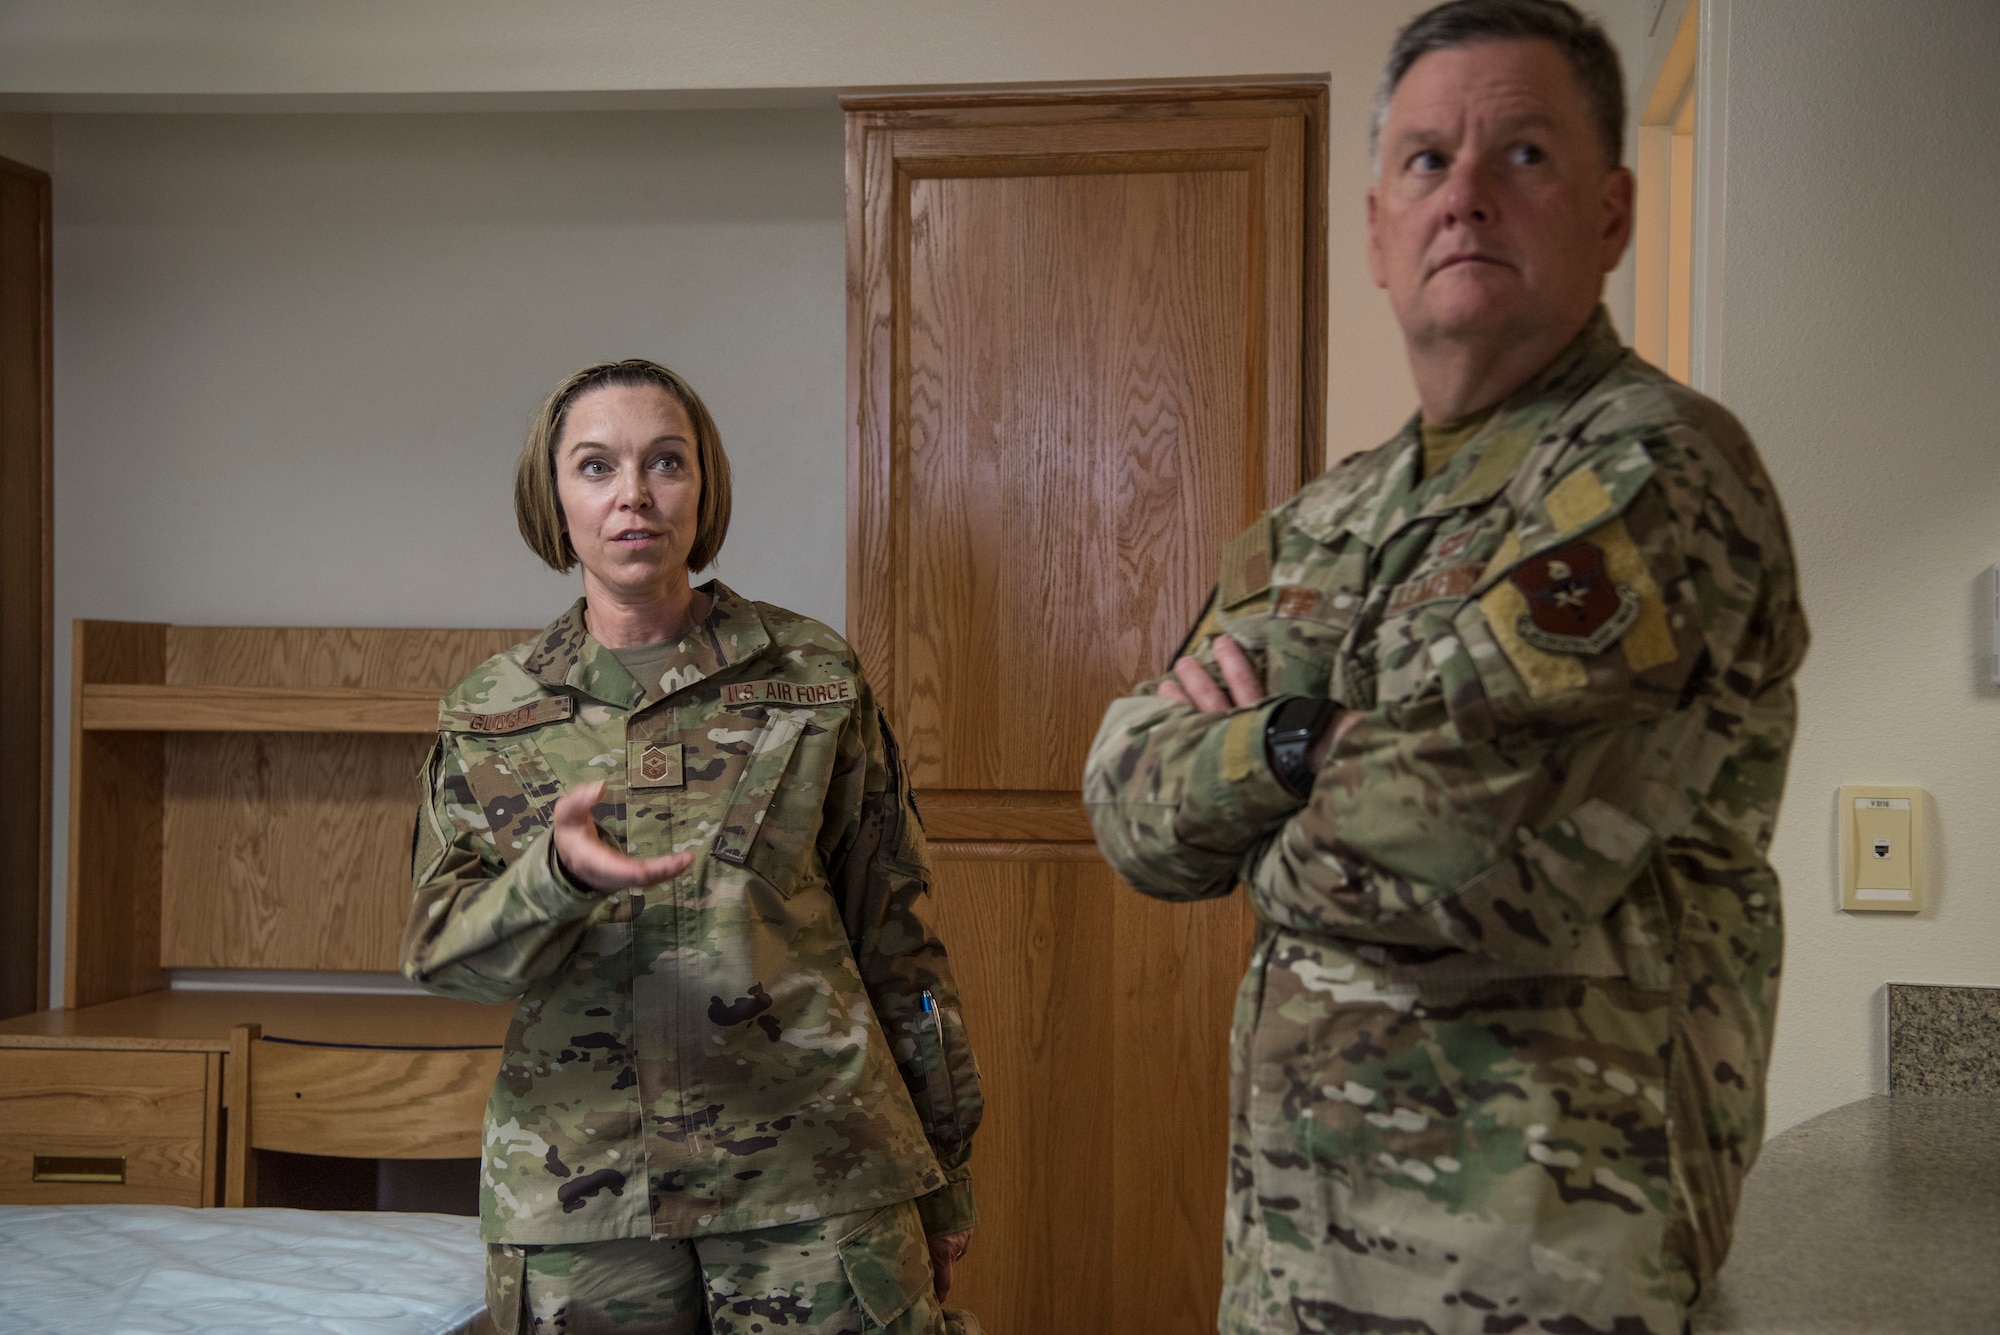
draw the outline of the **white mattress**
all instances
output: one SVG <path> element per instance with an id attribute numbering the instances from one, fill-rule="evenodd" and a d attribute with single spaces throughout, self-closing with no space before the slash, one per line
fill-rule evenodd
<path id="1" fill-rule="evenodd" d="M 327 1335 L 456 1335 L 470 1330 L 484 1308 L 484 1250 L 473 1218 L 433 1214 L 107 1206 L 0 1207 L 0 1332 L 12 1335 L 273 1335 L 277 1332 L 323 1332 Z"/>

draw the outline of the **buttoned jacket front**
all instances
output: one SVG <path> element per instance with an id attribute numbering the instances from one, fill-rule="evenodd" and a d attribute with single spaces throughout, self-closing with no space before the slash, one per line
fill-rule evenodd
<path id="1" fill-rule="evenodd" d="M 1261 927 L 1235 1018 L 1230 1286 L 1264 1290 L 1256 1329 L 1422 1329 L 1449 1335 L 1532 1328 L 1669 1332 L 1727 1252 L 1737 1192 L 1759 1144 L 1782 945 L 1779 884 L 1767 858 L 1797 716 L 1792 681 L 1808 645 L 1789 537 L 1775 494 L 1748 438 L 1729 414 L 1624 351 L 1601 310 L 1559 358 L 1507 400 L 1437 476 L 1424 477 L 1416 422 L 1381 448 L 1342 461 L 1229 546 L 1216 602 L 1194 650 L 1214 670 L 1213 635 L 1226 632 L 1245 648 L 1271 696 L 1330 699 L 1352 715 L 1304 800 L 1281 785 L 1264 752 L 1272 702 L 1205 715 L 1145 688 L 1111 705 L 1090 757 L 1084 788 L 1101 849 L 1129 883 L 1160 898 L 1195 899 L 1246 887 Z"/>
<path id="2" fill-rule="evenodd" d="M 983 1102 L 944 949 L 931 925 L 929 860 L 892 739 L 850 647 L 824 624 L 740 597 L 717 582 L 711 614 L 680 643 L 657 683 L 641 684 L 586 633 L 582 601 L 535 638 L 485 662 L 442 699 L 414 852 L 415 901 L 402 952 L 405 974 L 442 995 L 492 1002 L 520 997 L 487 1115 L 482 1174 L 482 1229 L 488 1241 L 540 1244 L 742 1231 L 918 1198 L 929 1232 L 953 1232 L 974 1222 L 966 1161 Z M 595 779 L 607 786 L 592 814 L 607 840 L 637 858 L 691 850 L 690 870 L 654 887 L 599 895 L 571 881 L 552 854 L 549 813 L 562 792 Z"/>

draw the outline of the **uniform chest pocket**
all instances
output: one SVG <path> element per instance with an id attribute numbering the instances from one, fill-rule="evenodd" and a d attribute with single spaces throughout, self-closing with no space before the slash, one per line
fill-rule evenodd
<path id="1" fill-rule="evenodd" d="M 1441 659 L 1457 650 L 1449 616 L 1458 603 L 1440 602 L 1407 614 L 1388 618 L 1382 624 L 1373 642 L 1373 663 L 1376 704 L 1393 706 L 1419 698 L 1439 686 Z"/>
<path id="2" fill-rule="evenodd" d="M 1274 584 L 1270 606 L 1267 655 L 1267 689 L 1273 694 L 1325 696 L 1351 703 L 1352 690 L 1341 671 L 1341 651 L 1365 600 L 1366 556 L 1358 551 L 1331 551 L 1316 543 L 1303 556 L 1281 560 L 1277 576 L 1286 582 Z"/>
<path id="3" fill-rule="evenodd" d="M 789 898 L 805 880 L 814 853 L 834 741 L 824 710 L 772 706 L 761 720 L 740 720 L 755 725 L 743 765 L 711 844 L 711 855 L 720 861 L 750 869 Z"/>

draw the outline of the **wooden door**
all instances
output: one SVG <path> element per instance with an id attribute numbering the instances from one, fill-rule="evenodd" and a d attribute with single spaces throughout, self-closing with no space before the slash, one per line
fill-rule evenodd
<path id="1" fill-rule="evenodd" d="M 0 1018 L 41 1009 L 47 1002 L 51 723 L 51 533 L 50 183 L 47 174 L 0 158 Z"/>
<path id="2" fill-rule="evenodd" d="M 902 740 L 937 862 L 937 907 L 986 1081 L 987 1113 L 974 1153 L 982 1227 L 952 1296 L 997 1335 L 1163 1335 L 1214 1329 L 1225 1181 L 1228 1022 L 1252 927 L 1241 896 L 1190 906 L 1152 902 L 1121 885 L 1096 853 L 1078 791 L 1087 750 L 1107 701 L 1162 670 L 1208 596 L 1222 542 L 1300 485 L 1319 449 L 1323 354 L 1323 89 L 1283 87 L 848 102 L 850 449 L 849 632 Z"/>

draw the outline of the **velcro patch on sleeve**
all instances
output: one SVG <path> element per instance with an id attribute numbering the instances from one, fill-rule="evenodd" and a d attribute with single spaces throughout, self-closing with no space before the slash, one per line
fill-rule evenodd
<path id="1" fill-rule="evenodd" d="M 725 706 L 774 704 L 797 707 L 841 706 L 853 704 L 856 698 L 854 683 L 850 677 L 827 682 L 809 683 L 773 679 L 725 684 L 722 688 L 722 701 Z"/>
<path id="2" fill-rule="evenodd" d="M 1576 470 L 1556 484 L 1543 498 L 1543 508 L 1555 529 L 1561 531 L 1576 529 L 1610 513 L 1615 507 L 1614 498 L 1593 469 L 1585 467 Z"/>
<path id="3" fill-rule="evenodd" d="M 1580 538 L 1519 560 L 1519 542 L 1510 534 L 1487 571 L 1512 564 L 1513 568 L 1479 599 L 1491 634 L 1521 677 L 1531 697 L 1542 698 L 1585 686 L 1588 677 L 1581 660 L 1619 646 L 1629 670 L 1638 674 L 1674 661 L 1678 655 L 1663 596 L 1622 519 L 1614 518 L 1588 531 Z"/>
<path id="4" fill-rule="evenodd" d="M 1550 653 L 1524 642 L 1516 629 L 1527 611 L 1527 598 L 1510 579 L 1501 578 L 1480 598 L 1479 604 L 1492 637 L 1518 673 L 1530 698 L 1543 699 L 1585 686 L 1589 679 L 1582 663 L 1573 656 Z M 1520 540 L 1510 532 L 1487 566 L 1489 574 L 1503 568 L 1520 557 Z"/>
<path id="5" fill-rule="evenodd" d="M 1222 554 L 1218 598 L 1218 607 L 1228 610 L 1270 589 L 1272 575 L 1272 550 L 1273 527 L 1270 514 L 1266 513 L 1225 545 Z"/>
<path id="6" fill-rule="evenodd" d="M 570 718 L 574 711 L 574 701 L 567 697 L 550 697 L 532 701 L 510 710 L 489 712 L 461 709 L 441 711 L 441 725 L 448 730 L 487 734 L 506 734 Z"/>

